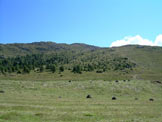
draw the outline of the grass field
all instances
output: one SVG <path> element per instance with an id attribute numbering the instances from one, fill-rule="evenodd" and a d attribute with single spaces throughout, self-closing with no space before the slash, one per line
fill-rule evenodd
<path id="1" fill-rule="evenodd" d="M 68 80 L 54 81 L 40 81 L 8 80 L 0 80 L 0 91 L 4 91 L 4 93 L 0 93 L 0 122 L 53 122 L 57 121 L 62 122 L 162 122 L 162 84 L 154 83 L 150 81 L 144 80 L 133 80 L 127 81 L 120 80 L 119 82 L 111 81 L 98 80 L 76 81 L 72 80 L 70 83 Z M 86 97 L 89 94 L 93 97 L 88 99 Z M 118 99 L 112 100 L 112 96 L 114 96 Z M 149 101 L 150 97 L 154 99 L 154 101 Z M 136 97 L 139 100 L 135 100 Z"/>

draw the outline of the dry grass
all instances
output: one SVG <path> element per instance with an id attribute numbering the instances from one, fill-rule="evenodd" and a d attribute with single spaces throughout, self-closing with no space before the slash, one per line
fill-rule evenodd
<path id="1" fill-rule="evenodd" d="M 136 80 L 132 81 L 125 81 L 127 82 L 120 81 L 117 83 L 114 81 L 105 81 L 99 80 L 93 81 L 89 80 L 85 81 L 75 81 L 69 82 L 65 80 L 59 81 L 24 81 L 4 80 L 0 80 L 0 90 L 4 90 L 6 92 L 0 94 L 0 121 L 13 122 L 52 122 L 56 121 L 63 122 L 123 122 L 146 122 L 144 121 L 153 122 L 158 122 L 162 121 L 162 94 L 162 86 L 158 84 L 154 84 L 149 81 L 140 81 Z M 111 96 L 116 96 L 118 100 L 111 100 Z M 87 94 L 89 94 L 93 97 L 90 99 L 86 99 Z M 149 101 L 149 98 L 153 98 L 155 100 L 153 102 Z M 135 100 L 136 97 L 139 100 Z"/>

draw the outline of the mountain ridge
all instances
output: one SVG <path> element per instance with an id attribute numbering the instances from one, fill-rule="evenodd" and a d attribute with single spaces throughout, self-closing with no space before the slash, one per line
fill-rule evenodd
<path id="1" fill-rule="evenodd" d="M 66 44 L 64 43 L 47 42 L 33 42 L 31 43 L 18 43 L 4 44 L 0 44 L 0 55 L 3 55 L 7 57 L 7 56 L 11 56 L 24 55 L 32 53 L 34 54 L 35 53 L 47 53 L 55 51 L 68 50 L 78 50 L 78 49 L 83 51 L 84 50 L 94 50 L 99 48 L 99 47 L 91 45 L 89 45 L 81 43 Z"/>

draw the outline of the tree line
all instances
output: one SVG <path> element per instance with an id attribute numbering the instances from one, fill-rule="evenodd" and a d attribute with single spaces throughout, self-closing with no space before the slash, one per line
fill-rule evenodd
<path id="1" fill-rule="evenodd" d="M 48 55 L 42 54 L 34 54 L 23 56 L 10 57 L 6 58 L 2 57 L 0 59 L 0 72 L 1 74 L 10 73 L 16 73 L 21 74 L 30 73 L 31 71 L 38 72 L 50 72 L 55 73 L 56 71 L 60 72 L 64 72 L 66 70 L 71 70 L 71 72 L 76 73 L 81 73 L 84 71 L 88 72 L 95 71 L 97 72 L 95 73 L 100 73 L 105 72 L 110 70 L 117 71 L 131 71 L 136 65 L 128 60 L 128 58 L 118 57 L 110 58 L 102 60 L 103 59 L 98 59 L 94 56 L 95 57 L 88 57 L 79 58 L 79 56 L 69 55 L 63 53 L 61 54 Z"/>

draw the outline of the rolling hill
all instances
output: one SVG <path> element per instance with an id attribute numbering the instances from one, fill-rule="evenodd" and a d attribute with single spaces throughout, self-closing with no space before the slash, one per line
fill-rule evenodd
<path id="1" fill-rule="evenodd" d="M 52 42 L 35 42 L 31 43 L 21 43 L 5 44 L 0 44 L 0 55 L 3 56 L 7 57 L 11 57 L 19 55 L 34 54 L 46 53 L 46 54 L 55 52 L 66 51 L 84 51 L 82 52 L 93 50 L 99 49 L 99 47 L 88 45 L 84 44 L 76 43 L 70 45 L 66 44 L 59 44 Z"/>
<path id="2" fill-rule="evenodd" d="M 88 71 L 93 72 L 95 71 L 98 76 L 100 73 L 104 73 L 106 77 L 106 75 L 111 75 L 116 72 L 119 75 L 124 75 L 128 76 L 128 74 L 131 78 L 146 79 L 161 79 L 162 73 L 162 47 L 143 46 L 137 45 L 128 45 L 119 47 L 105 48 L 98 47 L 90 45 L 77 43 L 73 44 L 59 44 L 52 42 L 33 42 L 35 43 L 22 44 L 18 43 L 12 44 L 0 44 L 0 51 L 1 65 L 4 66 L 3 64 L 4 60 L 11 60 L 7 63 L 6 67 L 11 70 L 9 67 L 16 65 L 22 70 L 22 65 L 30 64 L 34 67 L 31 68 L 33 71 L 41 66 L 46 68 L 48 63 L 56 65 L 56 69 L 59 69 L 60 66 L 64 66 L 65 70 L 69 70 L 72 71 L 76 65 L 81 66 L 81 70 L 84 72 Z M 32 61 L 27 62 L 31 57 L 34 61 L 38 63 L 34 65 L 30 62 Z M 21 62 L 16 58 L 19 58 L 25 60 L 21 66 L 18 64 Z M 19 63 L 15 64 L 16 60 Z M 13 71 L 8 71 L 11 72 Z"/>

